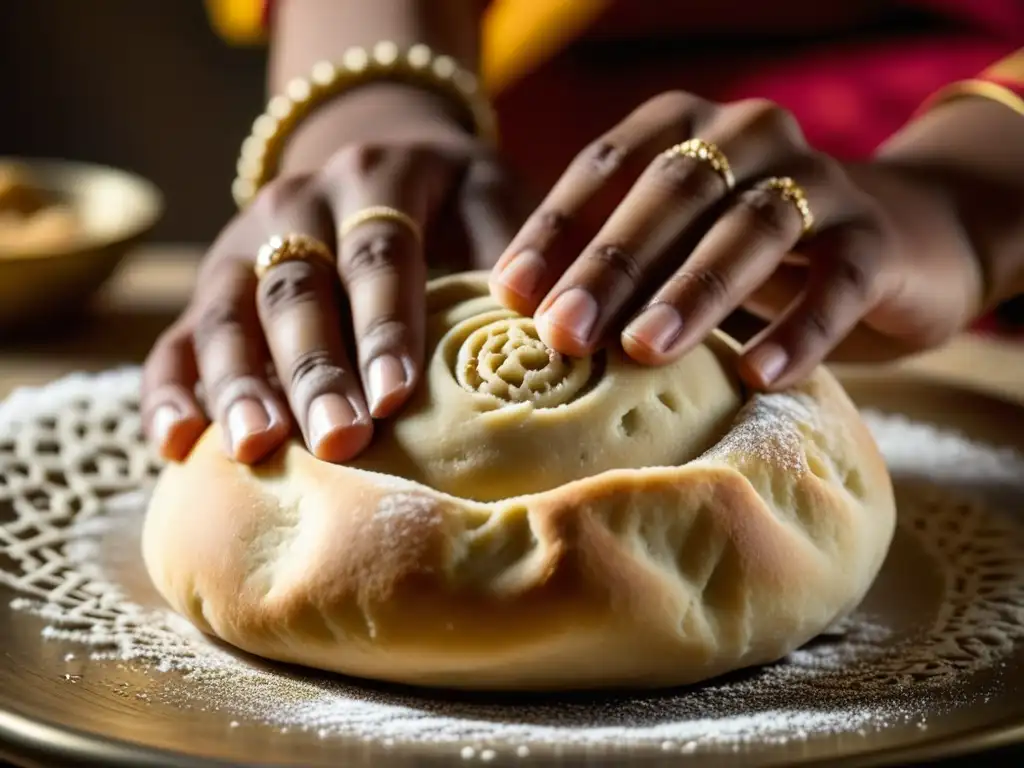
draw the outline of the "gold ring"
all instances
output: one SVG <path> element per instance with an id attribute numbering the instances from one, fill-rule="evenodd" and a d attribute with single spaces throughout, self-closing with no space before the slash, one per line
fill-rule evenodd
<path id="1" fill-rule="evenodd" d="M 784 200 L 793 204 L 801 216 L 802 222 L 802 235 L 806 236 L 813 228 L 815 220 L 805 193 L 802 187 L 790 177 L 771 177 L 760 182 L 757 186 L 763 189 L 777 192 Z"/>
<path id="2" fill-rule="evenodd" d="M 338 228 L 339 239 L 343 239 L 359 226 L 371 221 L 382 220 L 391 221 L 401 224 L 409 230 L 418 242 L 422 243 L 423 233 L 419 223 L 409 215 L 397 209 L 387 206 L 370 206 L 352 214 L 342 221 Z"/>
<path id="3" fill-rule="evenodd" d="M 259 249 L 254 267 L 257 278 L 261 279 L 273 267 L 283 262 L 293 260 L 303 260 L 322 259 L 333 268 L 335 263 L 334 257 L 328 246 L 318 239 L 305 235 L 292 233 L 284 236 L 276 235 L 272 237 Z"/>
<path id="4" fill-rule="evenodd" d="M 670 148 L 663 153 L 665 157 L 678 156 L 684 156 L 710 165 L 712 169 L 720 175 L 729 191 L 735 187 L 735 180 L 728 160 L 724 153 L 714 144 L 697 138 L 692 138 Z"/>

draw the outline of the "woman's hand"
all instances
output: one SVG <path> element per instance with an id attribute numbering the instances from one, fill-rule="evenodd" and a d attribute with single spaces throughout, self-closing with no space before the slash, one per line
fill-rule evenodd
<path id="1" fill-rule="evenodd" d="M 625 351 L 640 363 L 663 364 L 687 352 L 740 305 L 771 321 L 768 327 L 747 345 L 739 366 L 744 379 L 755 388 L 784 388 L 800 380 L 847 339 L 845 358 L 885 358 L 938 344 L 962 327 L 981 306 L 982 274 L 946 196 L 892 165 L 846 166 L 808 147 L 794 119 L 777 105 L 757 100 L 718 105 L 675 91 L 652 99 L 580 153 L 507 249 L 492 272 L 492 291 L 506 306 L 537 317 L 539 333 L 550 346 L 565 354 L 584 355 L 618 336 Z M 612 193 L 616 197 L 613 211 L 582 251 L 571 247 L 582 219 Z M 718 147 L 729 165 L 717 169 L 709 159 L 666 150 L 693 137 Z M 805 194 L 814 227 L 792 198 L 781 195 L 777 179 L 792 179 Z M 633 183 L 623 195 L 614 194 L 622 182 Z M 794 249 L 807 262 L 795 264 Z"/>
<path id="2" fill-rule="evenodd" d="M 242 462 L 253 463 L 281 444 L 297 424 L 310 450 L 321 459 L 339 462 L 351 458 L 369 443 L 375 418 L 385 417 L 405 402 L 422 371 L 427 252 L 456 268 L 491 267 L 524 217 L 515 217 L 508 179 L 483 146 L 439 109 L 426 115 L 420 108 L 357 119 L 349 142 L 335 137 L 334 154 L 313 173 L 286 173 L 260 191 L 256 199 L 227 225 L 205 257 L 192 301 L 179 319 L 158 341 L 145 364 L 143 407 L 148 433 L 167 459 L 184 458 L 212 417 L 224 428 L 229 455 Z M 319 259 L 283 261 L 258 280 L 253 269 L 258 250 L 273 236 L 293 233 L 312 237 L 337 250 L 336 264 Z M 398 220 L 373 219 L 357 225 L 339 242 L 335 234 L 350 217 L 371 206 L 387 206 L 409 215 L 423 236 Z"/>

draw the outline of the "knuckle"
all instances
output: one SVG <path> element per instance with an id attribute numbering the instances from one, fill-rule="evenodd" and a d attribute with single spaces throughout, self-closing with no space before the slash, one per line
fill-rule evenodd
<path id="1" fill-rule="evenodd" d="M 404 233 L 393 229 L 359 236 L 355 243 L 343 249 L 342 262 L 342 273 L 346 281 L 350 283 L 361 282 L 385 274 L 400 270 L 399 263 L 409 253 Z"/>
<path id="2" fill-rule="evenodd" d="M 635 285 L 639 283 L 642 277 L 642 268 L 635 255 L 620 245 L 612 244 L 605 244 L 587 251 L 584 259 L 594 264 L 598 264 L 607 270 L 617 273 L 626 278 L 630 283 Z"/>
<path id="3" fill-rule="evenodd" d="M 201 350 L 209 346 L 212 339 L 219 335 L 227 333 L 242 333 L 245 322 L 245 314 L 237 303 L 227 298 L 218 297 L 205 303 L 196 313 L 192 331 L 192 338 L 196 349 Z"/>
<path id="4" fill-rule="evenodd" d="M 320 282 L 316 273 L 317 267 L 305 261 L 291 261 L 277 265 L 259 282 L 258 298 L 259 306 L 268 316 L 273 316 L 285 309 L 307 301 L 315 301 L 318 295 Z"/>
<path id="5" fill-rule="evenodd" d="M 353 143 L 345 146 L 334 153 L 324 168 L 324 174 L 329 176 L 360 177 L 366 176 L 377 170 L 388 157 L 392 149 L 381 144 L 371 143 Z"/>
<path id="6" fill-rule="evenodd" d="M 795 235 L 801 230 L 802 222 L 794 205 L 771 190 L 756 187 L 742 193 L 737 200 L 737 206 L 742 217 L 744 227 L 755 232 L 763 237 L 774 241 L 793 240 Z"/>
<path id="7" fill-rule="evenodd" d="M 819 186 L 839 186 L 847 188 L 852 186 L 844 167 L 837 159 L 827 153 L 816 150 L 811 150 L 806 153 L 806 173 L 817 180 Z"/>
<path id="8" fill-rule="evenodd" d="M 606 135 L 588 145 L 577 157 L 576 166 L 587 174 L 602 179 L 613 176 L 617 171 L 621 169 L 629 155 L 629 150 L 622 146 L 621 142 L 610 135 Z"/>
<path id="9" fill-rule="evenodd" d="M 671 90 L 660 94 L 647 101 L 638 111 L 638 116 L 647 119 L 652 119 L 671 128 L 677 128 L 680 139 L 691 134 L 693 125 L 696 120 L 706 115 L 709 110 L 709 103 L 694 94 L 679 90 Z"/>
<path id="10" fill-rule="evenodd" d="M 347 373 L 325 349 L 314 349 L 303 353 L 291 361 L 286 372 L 288 389 L 303 399 L 311 398 L 321 392 L 339 389 Z"/>
<path id="11" fill-rule="evenodd" d="M 406 348 L 409 340 L 409 328 L 398 315 L 391 313 L 383 313 L 374 317 L 362 328 L 359 340 L 359 346 L 360 356 L 365 360 L 373 359 L 386 350 L 398 350 Z"/>
<path id="12" fill-rule="evenodd" d="M 208 371 L 201 375 L 201 379 L 207 405 L 211 413 L 223 415 L 224 408 L 230 399 L 230 394 L 233 389 L 237 389 L 239 376 L 237 371 L 222 370 L 213 376 Z"/>
<path id="13" fill-rule="evenodd" d="M 292 174 L 275 178 L 259 190 L 250 207 L 253 214 L 262 218 L 276 218 L 283 212 L 294 206 L 308 191 L 311 178 L 310 174 Z"/>
<path id="14" fill-rule="evenodd" d="M 672 304 L 679 306 L 688 303 L 703 303 L 710 306 L 719 306 L 727 304 L 731 299 L 732 291 L 726 278 L 720 271 L 710 268 L 696 270 L 690 269 L 681 270 L 670 277 L 666 285 L 667 293 L 673 295 Z"/>
<path id="15" fill-rule="evenodd" d="M 536 226 L 541 237 L 546 240 L 550 240 L 558 237 L 565 233 L 571 223 L 571 217 L 563 211 L 547 208 L 539 210 L 536 216 Z"/>
<path id="16" fill-rule="evenodd" d="M 798 325 L 800 332 L 800 336 L 809 340 L 820 342 L 829 340 L 833 337 L 834 322 L 823 306 L 815 306 L 807 309 L 802 313 Z"/>
<path id="17" fill-rule="evenodd" d="M 678 117 L 688 113 L 697 106 L 700 99 L 693 94 L 682 90 L 670 90 L 657 95 L 647 102 L 648 106 L 661 110 Z"/>
<path id="18" fill-rule="evenodd" d="M 782 137 L 794 143 L 803 143 L 803 133 L 797 118 L 790 112 L 776 103 L 766 99 L 746 99 L 735 106 L 741 110 L 744 116 L 741 122 L 747 130 Z"/>

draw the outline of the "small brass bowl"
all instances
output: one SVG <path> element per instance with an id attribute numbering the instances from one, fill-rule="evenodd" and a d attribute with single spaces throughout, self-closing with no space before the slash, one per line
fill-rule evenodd
<path id="1" fill-rule="evenodd" d="M 0 335 L 27 326 L 36 326 L 81 310 L 113 273 L 126 254 L 158 222 L 164 207 L 162 195 L 150 182 L 127 172 L 103 166 L 54 160 L 38 160 L 0 156 L 0 166 L 12 165 L 27 170 L 34 184 L 66 205 L 79 221 L 79 230 L 71 237 L 50 248 L 3 249 L 0 253 Z"/>

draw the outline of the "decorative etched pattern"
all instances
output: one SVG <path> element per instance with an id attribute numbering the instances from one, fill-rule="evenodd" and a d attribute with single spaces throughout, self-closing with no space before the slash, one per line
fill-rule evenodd
<path id="1" fill-rule="evenodd" d="M 23 595 L 46 602 L 74 624 L 113 624 L 127 619 L 121 596 L 68 562 L 66 548 L 72 538 L 72 524 L 85 525 L 103 514 L 105 498 L 135 490 L 159 471 L 159 465 L 143 443 L 137 396 L 138 376 L 134 370 L 98 376 L 73 376 L 39 391 L 20 390 L 0 406 L 0 583 Z"/>
<path id="2" fill-rule="evenodd" d="M 550 408 L 570 403 L 588 383 L 592 374 L 592 359 L 571 359 L 552 350 L 539 339 L 533 320 L 525 318 L 511 318 L 492 322 L 470 333 L 459 350 L 456 365 L 456 379 L 462 387 L 471 392 L 487 394 L 507 403 L 529 403 L 538 408 Z"/>

